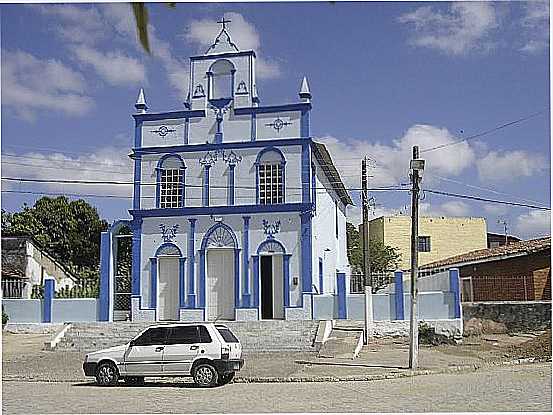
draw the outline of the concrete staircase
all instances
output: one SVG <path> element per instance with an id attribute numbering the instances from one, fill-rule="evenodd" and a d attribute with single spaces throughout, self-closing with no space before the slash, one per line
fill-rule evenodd
<path id="1" fill-rule="evenodd" d="M 363 327 L 348 321 L 338 320 L 334 326 L 328 338 L 319 351 L 318 356 L 320 358 L 335 358 L 354 359 L 358 356 L 363 344 Z"/>
<path id="2" fill-rule="evenodd" d="M 317 333 L 318 321 L 293 321 L 270 320 L 266 321 L 246 321 L 242 322 L 230 321 L 221 322 L 229 327 L 240 340 L 245 352 L 282 351 L 314 351 L 313 345 Z M 59 342 L 56 348 L 67 350 L 90 351 L 102 349 L 126 343 L 144 328 L 154 324 L 149 322 L 140 323 L 132 322 L 115 322 L 113 323 L 73 323 Z"/>

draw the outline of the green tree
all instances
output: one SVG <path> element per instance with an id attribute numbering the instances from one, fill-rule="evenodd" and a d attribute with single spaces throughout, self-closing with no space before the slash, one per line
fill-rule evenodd
<path id="1" fill-rule="evenodd" d="M 369 243 L 369 253 L 371 269 L 371 273 L 378 273 L 397 269 L 401 256 L 397 249 L 386 245 L 379 241 L 370 240 Z M 348 222 L 346 227 L 347 237 L 347 252 L 349 261 L 352 268 L 352 272 L 358 274 L 363 273 L 363 261 L 362 242 L 359 232 L 354 225 Z"/>
<path id="2" fill-rule="evenodd" d="M 2 233 L 7 236 L 30 236 L 50 254 L 59 261 L 77 270 L 83 269 L 83 273 L 90 273 L 90 270 L 96 270 L 99 264 L 100 244 L 100 233 L 107 229 L 108 223 L 100 218 L 96 209 L 83 200 L 70 201 L 64 196 L 54 198 L 44 197 L 37 200 L 32 208 L 24 204 L 22 211 L 11 213 L 2 210 Z"/>

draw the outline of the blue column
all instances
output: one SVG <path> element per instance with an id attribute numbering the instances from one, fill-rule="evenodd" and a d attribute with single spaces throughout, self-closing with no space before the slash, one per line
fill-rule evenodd
<path id="1" fill-rule="evenodd" d="M 233 164 L 229 164 L 229 175 L 228 179 L 227 196 L 227 201 L 228 205 L 234 205 L 235 201 L 235 165 Z"/>
<path id="2" fill-rule="evenodd" d="M 151 280 L 150 301 L 150 306 L 153 310 L 157 308 L 157 258 L 150 258 L 150 276 Z"/>
<path id="3" fill-rule="evenodd" d="M 188 252 L 187 254 L 188 258 L 188 282 L 187 305 L 188 308 L 196 308 L 195 279 L 195 248 L 194 244 L 195 240 L 195 229 L 196 219 L 192 218 L 193 219 L 189 219 L 190 227 L 188 235 L 188 242 L 187 246 Z"/>
<path id="4" fill-rule="evenodd" d="M 461 318 L 461 304 L 460 293 L 459 268 L 451 268 L 448 270 L 449 274 L 450 290 L 452 292 L 454 300 L 454 318 Z"/>
<path id="5" fill-rule="evenodd" d="M 110 291 L 109 286 L 111 270 L 111 236 L 109 231 L 101 232 L 100 263 L 100 276 L 99 299 L 99 321 L 109 321 L 110 301 Z M 134 283 L 132 287 L 134 291 Z M 134 264 L 134 257 L 133 262 Z M 134 272 L 134 265 L 133 270 Z"/>
<path id="6" fill-rule="evenodd" d="M 403 278 L 403 271 L 395 271 L 394 274 L 394 286 L 395 292 L 394 290 L 395 304 L 395 320 L 405 320 L 404 309 L 404 301 Z"/>
<path id="7" fill-rule="evenodd" d="M 347 319 L 347 309 L 346 286 L 346 278 L 345 273 L 336 273 L 337 281 L 338 305 L 338 319 Z"/>
<path id="8" fill-rule="evenodd" d="M 307 141 L 302 145 L 301 160 L 301 169 L 302 191 L 302 203 L 311 203 L 310 184 L 311 180 L 310 179 L 311 175 L 310 148 L 309 141 L 305 140 Z"/>
<path id="9" fill-rule="evenodd" d="M 134 174 L 133 197 L 133 209 L 137 210 L 140 209 L 141 189 L 141 155 L 134 155 Z"/>
<path id="10" fill-rule="evenodd" d="M 234 252 L 234 288 L 235 308 L 241 307 L 240 306 L 240 253 L 240 249 L 235 247 Z"/>
<path id="11" fill-rule="evenodd" d="M 242 242 L 243 250 L 242 254 L 243 262 L 242 266 L 243 270 L 243 286 L 242 303 L 243 307 L 250 307 L 251 305 L 250 281 L 249 274 L 249 232 L 250 216 L 244 216 L 243 219 L 244 223 L 243 228 L 243 238 Z"/>
<path id="12" fill-rule="evenodd" d="M 44 281 L 44 288 L 43 311 L 43 319 L 42 319 L 44 323 L 52 323 L 52 313 L 53 301 L 55 294 L 55 280 L 52 278 L 46 278 Z"/>
<path id="13" fill-rule="evenodd" d="M 133 296 L 140 296 L 141 292 L 141 237 L 142 219 L 137 219 L 135 218 L 132 222 L 132 273 L 131 288 Z"/>
<path id="14" fill-rule="evenodd" d="M 206 165 L 204 168 L 204 173 L 203 194 L 203 206 L 209 206 L 209 179 L 210 167 L 212 166 Z"/>
<path id="15" fill-rule="evenodd" d="M 258 308 L 259 306 L 259 288 L 260 284 L 259 277 L 259 256 L 257 255 L 252 255 L 253 263 L 253 279 L 254 287 L 252 295 L 253 295 L 253 304 L 254 308 Z"/>
<path id="16" fill-rule="evenodd" d="M 311 211 L 300 213 L 301 223 L 301 269 L 302 289 L 302 293 L 311 293 L 312 289 L 312 231 L 311 227 L 312 221 Z"/>
<path id="17" fill-rule="evenodd" d="M 290 254 L 284 254 L 283 258 L 284 278 L 284 307 L 289 307 L 290 305 L 290 259 L 292 255 Z"/>
<path id="18" fill-rule="evenodd" d="M 199 290 L 198 296 L 199 300 L 199 307 L 204 309 L 205 305 L 205 283 L 206 267 L 205 254 L 205 250 L 200 250 L 200 267 Z"/>
<path id="19" fill-rule="evenodd" d="M 185 308 L 186 306 L 185 283 L 185 264 L 186 258 L 179 258 L 179 308 Z"/>

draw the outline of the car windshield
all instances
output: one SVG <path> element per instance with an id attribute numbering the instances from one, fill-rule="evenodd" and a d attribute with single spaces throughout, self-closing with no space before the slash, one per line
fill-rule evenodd
<path id="1" fill-rule="evenodd" d="M 217 329 L 220 334 L 227 343 L 239 343 L 239 341 L 234 335 L 227 327 L 221 326 L 216 326 Z"/>

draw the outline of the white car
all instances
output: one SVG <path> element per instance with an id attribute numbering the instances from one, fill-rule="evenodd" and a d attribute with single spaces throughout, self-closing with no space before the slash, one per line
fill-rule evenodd
<path id="1" fill-rule="evenodd" d="M 241 344 L 228 327 L 219 324 L 207 323 L 177 323 L 151 326 L 141 332 L 127 344 L 110 348 L 87 354 L 83 366 L 85 376 L 95 376 L 98 384 L 103 386 L 116 385 L 121 377 L 127 383 L 133 385 L 143 384 L 146 376 L 192 376 L 196 384 L 203 387 L 222 385 L 230 382 L 243 365 Z"/>

